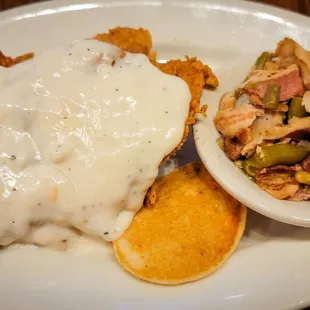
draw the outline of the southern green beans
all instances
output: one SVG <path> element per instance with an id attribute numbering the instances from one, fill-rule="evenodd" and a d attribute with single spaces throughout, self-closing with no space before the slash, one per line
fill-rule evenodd
<path id="1" fill-rule="evenodd" d="M 274 144 L 276 145 L 262 147 L 258 147 L 255 155 L 255 159 L 260 165 L 264 167 L 268 167 L 276 165 L 290 165 L 295 164 L 301 161 L 308 155 L 309 155 L 310 151 L 303 147 L 299 145 L 287 144 Z"/>

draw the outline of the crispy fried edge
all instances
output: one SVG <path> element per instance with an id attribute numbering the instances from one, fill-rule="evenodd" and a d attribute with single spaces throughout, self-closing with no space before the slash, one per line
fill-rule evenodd
<path id="1" fill-rule="evenodd" d="M 205 65 L 199 60 L 196 57 L 190 58 L 186 55 L 185 60 L 171 60 L 163 64 L 156 61 L 157 52 L 151 51 L 152 45 L 152 38 L 150 33 L 148 30 L 141 28 L 136 29 L 127 27 L 115 27 L 117 28 L 109 29 L 108 33 L 97 34 L 93 39 L 113 44 L 125 51 L 133 53 L 142 53 L 148 56 L 153 65 L 165 73 L 176 76 L 184 80 L 187 84 L 191 93 L 192 98 L 190 104 L 190 108 L 187 120 L 186 120 L 182 139 L 172 152 L 165 156 L 162 161 L 161 164 L 165 163 L 181 149 L 187 138 L 190 130 L 190 126 L 196 122 L 195 115 L 198 114 L 205 114 L 207 107 L 206 105 L 200 108 L 200 99 L 202 94 L 202 90 L 206 87 L 215 88 L 219 85 L 218 79 L 214 74 L 209 66 Z"/>
<path id="2" fill-rule="evenodd" d="M 5 55 L 0 51 L 0 66 L 8 68 L 13 66 L 17 64 L 28 60 L 34 57 L 34 53 L 29 53 L 19 56 L 15 58 L 10 57 Z"/>

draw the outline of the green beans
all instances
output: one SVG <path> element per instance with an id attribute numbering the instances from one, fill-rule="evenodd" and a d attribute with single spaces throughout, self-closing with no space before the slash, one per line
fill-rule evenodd
<path id="1" fill-rule="evenodd" d="M 304 106 L 301 104 L 303 99 L 299 97 L 293 97 L 290 103 L 290 105 L 288 113 L 288 118 L 290 119 L 293 117 L 298 117 L 300 118 L 308 116 Z"/>
<path id="2" fill-rule="evenodd" d="M 263 100 L 263 104 L 266 109 L 269 109 L 273 110 L 277 108 L 279 103 L 280 91 L 280 86 L 277 84 L 269 84 L 265 93 Z"/>
<path id="3" fill-rule="evenodd" d="M 310 151 L 303 147 L 299 145 L 285 144 L 275 144 L 275 145 L 263 147 L 258 147 L 255 155 L 255 159 L 260 165 L 264 167 L 268 167 L 276 165 L 290 165 L 295 164 L 303 160 L 310 152 Z"/>
<path id="4" fill-rule="evenodd" d="M 243 164 L 243 168 L 246 174 L 252 177 L 255 177 L 255 174 L 257 170 L 262 168 L 262 167 L 256 160 L 254 156 L 251 157 L 245 160 Z"/>
<path id="5" fill-rule="evenodd" d="M 296 178 L 297 182 L 308 185 L 310 185 L 310 173 L 303 171 L 298 171 L 295 175 L 295 180 Z"/>
<path id="6" fill-rule="evenodd" d="M 224 145 L 224 141 L 223 137 L 219 137 L 216 141 L 217 144 L 221 150 L 224 150 L 225 146 Z"/>
<path id="7" fill-rule="evenodd" d="M 263 69 L 264 66 L 266 62 L 270 60 L 272 58 L 272 54 L 268 52 L 263 52 L 257 59 L 255 63 L 255 64 L 256 69 Z"/>

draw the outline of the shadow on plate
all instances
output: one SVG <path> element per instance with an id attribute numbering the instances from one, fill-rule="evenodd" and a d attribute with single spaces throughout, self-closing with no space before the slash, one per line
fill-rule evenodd
<path id="1" fill-rule="evenodd" d="M 192 128 L 187 139 L 186 143 L 182 146 L 181 150 L 177 153 L 178 154 L 166 162 L 163 166 L 160 167 L 159 176 L 165 175 L 171 172 L 177 168 L 187 164 L 187 163 L 200 161 L 200 159 L 196 149 L 192 131 Z"/>
<path id="2" fill-rule="evenodd" d="M 268 242 L 272 240 L 281 240 L 281 242 L 292 241 L 310 241 L 310 229 L 295 226 L 279 222 L 259 214 L 249 209 L 248 210 L 247 225 L 242 239 L 238 248 L 240 250 L 262 243 Z"/>

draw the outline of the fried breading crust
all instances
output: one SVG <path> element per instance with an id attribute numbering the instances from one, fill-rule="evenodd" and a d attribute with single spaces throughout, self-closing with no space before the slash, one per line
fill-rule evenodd
<path id="1" fill-rule="evenodd" d="M 151 35 L 148 30 L 140 28 L 136 29 L 125 27 L 118 27 L 113 29 L 109 29 L 108 33 L 97 34 L 93 39 L 100 41 L 109 43 L 114 45 L 120 48 L 125 51 L 132 53 L 141 53 L 149 56 L 152 46 L 152 39 Z"/>
<path id="2" fill-rule="evenodd" d="M 165 73 L 176 76 L 183 79 L 187 84 L 191 93 L 192 97 L 189 114 L 185 124 L 184 132 L 182 140 L 174 150 L 163 159 L 162 163 L 163 163 L 176 154 L 177 151 L 182 147 L 186 140 L 190 129 L 190 125 L 195 124 L 195 114 L 200 113 L 205 114 L 207 106 L 200 108 L 200 99 L 202 94 L 202 90 L 207 87 L 212 88 L 216 88 L 219 84 L 217 77 L 215 76 L 210 67 L 202 63 L 201 61 L 194 57 L 190 58 L 186 56 L 184 60 L 171 60 L 166 63 L 160 63 L 156 61 L 156 52 L 151 51 L 152 45 L 152 37 L 148 30 L 140 28 L 136 29 L 124 27 L 118 27 L 109 30 L 109 33 L 97 34 L 94 39 L 115 45 L 125 51 L 133 53 L 142 53 L 148 56 L 153 65 Z"/>
<path id="3" fill-rule="evenodd" d="M 19 56 L 15 58 L 14 58 L 7 56 L 5 56 L 0 50 L 0 66 L 3 67 L 11 67 L 19 63 L 23 62 L 32 58 L 33 58 L 34 54 L 35 53 L 29 53 Z"/>

